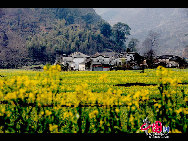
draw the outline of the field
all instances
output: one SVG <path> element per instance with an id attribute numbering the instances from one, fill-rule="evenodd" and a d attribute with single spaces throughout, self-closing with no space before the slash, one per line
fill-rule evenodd
<path id="1" fill-rule="evenodd" d="M 85 71 L 80 71 L 62 72 L 59 65 L 56 66 L 45 66 L 43 71 L 17 70 L 0 70 L 0 132 L 3 133 L 117 133 L 121 132 L 132 133 L 144 133 L 140 128 L 143 124 L 143 120 L 147 117 L 150 122 L 160 121 L 164 125 L 170 127 L 170 133 L 186 133 L 188 123 L 187 119 L 188 109 L 188 69 L 167 69 L 159 66 L 157 69 L 146 69 L 144 73 L 140 73 L 140 70 L 112 71 L 105 72 Z M 118 84 L 126 84 L 129 83 L 129 86 L 118 86 Z M 139 83 L 146 85 L 141 87 Z M 150 128 L 148 132 L 152 132 Z"/>

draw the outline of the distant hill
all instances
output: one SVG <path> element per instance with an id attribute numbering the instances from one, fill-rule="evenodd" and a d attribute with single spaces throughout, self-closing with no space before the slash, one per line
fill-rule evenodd
<path id="1" fill-rule="evenodd" d="M 70 25 L 78 24 L 82 30 L 90 31 L 96 27 L 97 31 L 97 23 L 104 20 L 97 14 L 94 9 L 90 8 L 0 8 L 0 67 L 4 66 L 8 67 L 15 67 L 24 65 L 30 61 L 27 40 L 33 37 L 37 38 L 40 34 L 42 37 L 44 33 L 50 36 L 51 30 L 55 27 L 58 22 L 64 19 L 66 28 Z M 68 41 L 71 42 L 68 37 Z M 42 40 L 37 43 L 42 42 Z M 50 41 L 49 43 L 53 45 Z M 67 32 L 69 31 L 67 28 Z"/>
<path id="2" fill-rule="evenodd" d="M 160 35 L 160 46 L 157 52 L 158 55 L 167 54 L 172 54 L 176 55 L 183 56 L 183 52 L 185 48 L 188 44 L 188 12 L 187 8 L 95 8 L 95 10 L 101 17 L 112 25 L 119 21 L 123 22 L 127 24 L 132 28 L 131 32 L 132 36 L 128 37 L 130 38 L 133 37 L 139 39 L 140 43 L 140 46 L 138 46 L 138 50 L 142 53 L 141 44 L 147 36 L 149 31 L 152 30 L 159 33 Z"/>
<path id="3" fill-rule="evenodd" d="M 66 25 L 75 24 L 79 24 L 85 26 L 88 24 L 94 24 L 102 20 L 100 16 L 96 14 L 94 9 L 90 8 L 0 8 L 0 32 L 7 32 L 8 34 L 8 31 L 15 32 L 21 36 L 22 37 L 24 37 L 28 35 L 32 35 L 36 34 L 45 28 L 46 28 L 50 27 L 53 23 L 54 20 L 60 19 L 65 19 L 66 21 Z"/>

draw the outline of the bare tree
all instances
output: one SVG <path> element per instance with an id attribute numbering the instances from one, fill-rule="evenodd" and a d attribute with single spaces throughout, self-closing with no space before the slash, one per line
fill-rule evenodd
<path id="1" fill-rule="evenodd" d="M 150 31 L 147 38 L 146 38 L 142 44 L 144 48 L 144 56 L 146 60 L 147 58 L 147 61 L 148 67 L 153 68 L 154 59 L 156 55 L 156 50 L 158 49 L 159 45 L 159 40 L 160 34 L 156 32 L 152 31 Z"/>

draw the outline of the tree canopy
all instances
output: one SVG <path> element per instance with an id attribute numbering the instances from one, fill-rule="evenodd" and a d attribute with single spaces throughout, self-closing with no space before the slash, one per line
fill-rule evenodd
<path id="1" fill-rule="evenodd" d="M 86 54 L 91 55 L 97 52 L 100 52 L 108 50 L 112 50 L 118 52 L 125 51 L 127 45 L 125 44 L 130 33 L 131 28 L 126 24 L 120 22 L 112 26 L 108 23 L 103 20 L 100 16 L 95 13 L 94 9 L 90 8 L 7 8 L 1 8 L 0 11 L 0 63 L 1 61 L 0 67 L 9 68 L 16 68 L 25 65 L 39 64 L 42 63 L 55 63 L 56 55 L 63 54 L 69 54 L 73 52 L 78 51 L 82 52 Z"/>

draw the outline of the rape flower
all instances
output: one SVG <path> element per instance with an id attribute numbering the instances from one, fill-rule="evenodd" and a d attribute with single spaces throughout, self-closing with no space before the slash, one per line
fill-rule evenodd
<path id="1" fill-rule="evenodd" d="M 58 131 L 58 125 L 55 125 L 49 124 L 49 128 L 50 132 L 52 132 L 57 133 Z"/>
<path id="2" fill-rule="evenodd" d="M 45 71 L 47 71 L 47 66 L 44 66 L 43 69 Z"/>
<path id="3" fill-rule="evenodd" d="M 7 117 L 10 117 L 12 113 L 9 111 L 7 111 L 6 114 Z"/>
<path id="4" fill-rule="evenodd" d="M 183 112 L 186 116 L 188 113 L 188 108 L 183 108 Z"/>
<path id="5" fill-rule="evenodd" d="M 0 82 L 0 88 L 4 87 L 3 86 L 3 82 L 4 83 L 1 79 Z"/>
<path id="6" fill-rule="evenodd" d="M 168 76 L 170 72 L 169 70 L 161 66 L 158 66 L 156 71 L 156 75 L 161 77 Z"/>
<path id="7" fill-rule="evenodd" d="M 4 97 L 2 92 L 0 90 L 0 101 L 3 100 L 3 96 Z"/>
<path id="8" fill-rule="evenodd" d="M 115 110 L 116 113 L 119 113 L 120 111 L 117 107 Z"/>
<path id="9" fill-rule="evenodd" d="M 132 114 L 131 113 L 129 120 L 132 126 L 134 126 L 134 118 Z"/>
<path id="10" fill-rule="evenodd" d="M 5 106 L 4 105 L 0 105 L 0 117 L 4 115 L 6 111 Z"/>
<path id="11" fill-rule="evenodd" d="M 162 74 L 163 76 L 167 76 L 168 74 L 168 70 L 166 68 L 162 68 Z"/>
<path id="12" fill-rule="evenodd" d="M 97 114 L 98 116 L 98 110 L 94 110 L 93 112 L 89 113 L 89 118 L 91 118 L 91 119 L 96 117 Z"/>
<path id="13" fill-rule="evenodd" d="M 5 107 L 4 106 L 0 108 L 2 109 L 0 111 L 3 115 L 5 112 Z"/>
<path id="14" fill-rule="evenodd" d="M 130 108 L 132 109 L 130 110 L 135 111 L 136 107 L 134 106 Z"/>
<path id="15" fill-rule="evenodd" d="M 56 70 L 60 72 L 61 71 L 61 67 L 58 63 L 56 66 Z"/>
<path id="16" fill-rule="evenodd" d="M 184 100 L 186 103 L 188 101 L 188 97 L 185 97 Z"/>
<path id="17" fill-rule="evenodd" d="M 34 102 L 35 96 L 33 93 L 29 93 L 28 96 L 29 96 L 28 99 L 29 104 L 30 103 Z"/>
<path id="18" fill-rule="evenodd" d="M 104 122 L 105 121 L 100 120 L 100 122 L 99 126 L 102 127 L 102 126 Z"/>
<path id="19" fill-rule="evenodd" d="M 65 112 L 63 115 L 64 120 L 65 119 L 68 118 L 72 118 L 73 117 L 73 113 L 69 111 L 70 112 Z"/>
<path id="20" fill-rule="evenodd" d="M 25 100 L 29 103 L 38 105 L 37 108 L 26 107 L 23 111 L 22 117 L 30 121 L 40 121 L 42 117 L 44 121 L 48 120 L 49 121 L 45 124 L 52 123 L 49 127 L 50 132 L 55 132 L 57 127 L 53 124 L 55 117 L 48 118 L 52 115 L 52 111 L 60 117 L 55 123 L 59 125 L 57 122 L 61 122 L 68 123 L 72 122 L 74 124 L 68 124 L 61 126 L 61 131 L 68 132 L 69 125 L 71 125 L 72 129 L 71 132 L 77 131 L 77 120 L 84 119 L 80 117 L 76 110 L 80 103 L 93 106 L 92 107 L 83 108 L 82 115 L 84 114 L 89 115 L 90 128 L 91 133 L 97 131 L 95 124 L 97 115 L 99 115 L 99 111 L 95 109 L 95 104 L 99 105 L 101 119 L 99 119 L 101 128 L 101 130 L 106 126 L 111 124 L 109 120 L 107 120 L 110 115 L 108 106 L 101 107 L 101 105 L 106 105 L 110 106 L 114 105 L 123 106 L 120 108 L 115 108 L 115 110 L 110 110 L 116 115 L 120 115 L 120 119 L 122 131 L 127 131 L 125 122 L 128 115 L 130 123 L 133 128 L 131 128 L 131 132 L 135 132 L 138 128 L 132 126 L 137 126 L 142 123 L 141 118 L 148 114 L 151 116 L 151 120 L 155 120 L 156 116 L 162 114 L 161 104 L 168 104 L 162 106 L 167 107 L 166 113 L 171 121 L 176 126 L 178 119 L 180 122 L 184 119 L 178 115 L 177 118 L 170 116 L 176 111 L 176 115 L 181 113 L 185 118 L 187 114 L 187 108 L 184 107 L 187 101 L 188 90 L 186 85 L 178 85 L 179 81 L 186 82 L 188 77 L 186 70 L 176 71 L 173 70 L 173 77 L 168 69 L 154 70 L 149 70 L 143 75 L 134 71 L 120 71 L 100 72 L 100 77 L 97 72 L 63 72 L 59 73 L 58 66 L 53 66 L 51 69 L 43 72 L 28 71 L 28 73 L 21 71 L 18 74 L 14 73 L 10 74 L 15 76 L 8 76 L 6 79 L 0 78 L 0 101 L 4 100 L 8 102 L 6 109 L 3 109 L 0 104 L 0 115 L 6 115 L 6 118 L 10 119 L 10 126 L 15 120 L 15 114 L 11 112 L 18 112 L 17 107 L 20 103 L 16 103 L 18 98 L 29 98 Z M 163 94 L 167 100 L 165 102 L 161 102 L 158 86 L 154 86 L 142 87 L 138 86 L 130 87 L 120 87 L 114 86 L 115 84 L 126 83 L 135 83 L 135 77 L 138 82 L 148 83 L 168 84 L 164 85 Z M 47 110 L 43 111 L 42 105 L 48 106 L 52 104 L 53 101 L 54 106 Z M 155 72 L 159 70 L 159 76 L 163 76 L 160 82 L 155 77 Z M 43 126 L 41 125 L 37 125 L 38 122 L 34 122 L 33 131 L 38 130 L 37 126 Z M 184 94 L 183 96 L 180 89 L 184 89 Z M 63 105 L 67 106 L 66 108 L 60 107 Z M 98 80 L 103 80 L 103 84 L 102 82 Z M 177 107 L 177 110 L 173 109 Z M 118 125 L 112 125 L 115 127 Z M 182 102 L 182 97 L 184 98 Z"/>
<path id="21" fill-rule="evenodd" d="M 134 94 L 136 95 L 133 95 L 133 99 L 135 99 L 139 98 L 140 94 L 141 94 L 140 91 L 138 91 Z"/>
<path id="22" fill-rule="evenodd" d="M 53 113 L 51 111 L 47 110 L 45 110 L 46 117 L 47 116 L 49 116 Z"/>
<path id="23" fill-rule="evenodd" d="M 6 94 L 7 95 L 3 98 L 6 100 L 12 100 L 17 99 L 17 95 L 16 92 L 14 92 Z"/>
<path id="24" fill-rule="evenodd" d="M 99 78 L 99 80 L 105 81 L 106 80 L 108 75 L 106 74 L 102 74 Z"/>
<path id="25" fill-rule="evenodd" d="M 157 107 L 160 108 L 161 108 L 161 104 L 157 103 L 153 105 L 156 107 L 157 109 Z"/>
<path id="26" fill-rule="evenodd" d="M 178 114 L 183 111 L 183 108 L 179 108 L 178 110 L 175 110 L 177 114 Z"/>
<path id="27" fill-rule="evenodd" d="M 169 131 L 169 133 L 183 133 L 177 129 L 171 129 L 173 130 Z"/>

